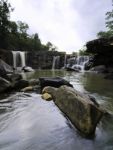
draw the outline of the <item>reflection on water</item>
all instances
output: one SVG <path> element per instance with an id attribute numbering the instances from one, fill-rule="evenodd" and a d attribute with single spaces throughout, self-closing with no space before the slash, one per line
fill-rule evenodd
<path id="1" fill-rule="evenodd" d="M 86 139 L 80 136 L 75 128 L 72 127 L 67 119 L 63 115 L 59 109 L 57 108 L 53 102 L 47 102 L 41 99 L 41 96 L 35 93 L 28 94 L 19 92 L 20 93 L 14 93 L 9 95 L 5 95 L 0 98 L 0 150 L 76 150 L 113 150 L 113 117 L 110 115 L 105 116 L 99 124 L 96 130 L 96 134 L 94 139 Z M 37 78 L 41 76 L 60 76 L 70 81 L 74 86 L 77 90 L 93 95 L 103 107 L 110 111 L 113 115 L 113 108 L 112 110 L 113 103 L 112 98 L 113 100 L 113 82 L 108 80 L 104 80 L 102 76 L 94 74 L 88 73 L 78 73 L 62 71 L 38 71 L 32 74 L 27 74 L 23 77 L 32 78 Z"/>

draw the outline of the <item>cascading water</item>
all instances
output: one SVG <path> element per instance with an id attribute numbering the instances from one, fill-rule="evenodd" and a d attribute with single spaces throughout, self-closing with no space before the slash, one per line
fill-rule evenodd
<path id="1" fill-rule="evenodd" d="M 20 57 L 20 62 L 19 62 L 21 65 L 20 64 L 21 68 L 22 68 L 26 66 L 25 59 L 25 52 L 17 51 L 12 51 L 13 57 L 13 66 L 16 70 L 18 66 L 17 61 L 19 58 L 17 57 Z"/>
<path id="2" fill-rule="evenodd" d="M 85 66 L 86 64 L 89 60 L 89 56 L 76 56 L 78 57 L 73 57 L 68 59 L 68 64 L 66 66 L 69 68 L 75 70 L 73 69 L 78 70 L 84 71 Z"/>
<path id="3" fill-rule="evenodd" d="M 53 70 L 59 67 L 59 64 L 60 56 L 54 56 L 53 59 L 52 70 Z"/>
<path id="4" fill-rule="evenodd" d="M 67 55 L 65 53 L 64 60 L 64 69 L 66 67 L 67 57 Z"/>
<path id="5" fill-rule="evenodd" d="M 78 70 L 84 71 L 85 65 L 89 60 L 89 56 L 77 56 L 76 61 L 76 63 L 72 66 L 73 70 L 75 68 L 76 69 L 80 69 Z"/>
<path id="6" fill-rule="evenodd" d="M 21 66 L 22 68 L 26 66 L 25 61 L 25 52 L 19 52 L 20 54 L 21 62 Z"/>
<path id="7" fill-rule="evenodd" d="M 17 51 L 12 51 L 13 57 L 13 66 L 16 70 L 17 65 L 16 60 L 17 55 Z"/>

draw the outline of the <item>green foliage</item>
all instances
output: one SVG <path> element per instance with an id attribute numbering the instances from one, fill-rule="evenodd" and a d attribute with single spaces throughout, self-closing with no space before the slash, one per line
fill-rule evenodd
<path id="1" fill-rule="evenodd" d="M 105 22 L 107 30 L 108 31 L 99 31 L 101 32 L 97 33 L 97 37 L 102 38 L 108 38 L 113 37 L 113 10 L 111 10 L 111 11 L 106 13 L 106 18 L 105 19 L 106 21 Z M 112 3 L 113 3 L 113 2 L 112 1 Z M 112 5 L 113 7 L 113 4 Z"/>
<path id="2" fill-rule="evenodd" d="M 79 50 L 79 55 L 82 56 L 86 55 L 90 55 L 86 50 L 86 46 L 84 45 L 82 49 Z"/>
<path id="3" fill-rule="evenodd" d="M 32 34 L 34 35 L 30 35 L 28 34 L 29 26 L 25 22 L 19 21 L 18 22 L 10 21 L 10 12 L 13 11 L 13 10 L 10 4 L 7 0 L 0 0 L 0 48 L 11 50 L 31 51 L 41 51 L 39 50 L 45 51 L 49 50 L 54 51 L 57 49 L 52 43 L 48 42 L 46 45 L 42 44 L 40 39 L 38 33 Z"/>
<path id="4" fill-rule="evenodd" d="M 10 4 L 6 2 L 8 1 L 4 0 L 1 0 L 0 3 L 0 44 L 1 48 L 6 48 L 7 46 L 7 38 L 6 38 L 8 33 L 9 23 L 10 12 L 12 11 Z"/>
<path id="5" fill-rule="evenodd" d="M 57 47 L 50 42 L 49 41 L 46 45 L 47 49 L 50 51 L 56 51 L 57 49 Z"/>
<path id="6" fill-rule="evenodd" d="M 80 56 L 89 55 L 86 51 L 85 49 L 81 49 L 80 51 L 79 49 L 79 54 Z"/>
<path id="7" fill-rule="evenodd" d="M 106 31 L 99 31 L 101 32 L 97 33 L 97 37 L 102 38 L 108 38 L 113 37 L 113 32 L 109 31 L 105 32 Z"/>

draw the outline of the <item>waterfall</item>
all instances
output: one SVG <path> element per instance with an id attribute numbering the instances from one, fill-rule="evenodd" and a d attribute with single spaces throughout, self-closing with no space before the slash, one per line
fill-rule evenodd
<path id="1" fill-rule="evenodd" d="M 65 53 L 64 60 L 64 69 L 66 67 L 67 57 L 67 55 Z"/>
<path id="2" fill-rule="evenodd" d="M 59 67 L 59 64 L 60 56 L 53 56 L 53 57 L 52 70 L 53 70 Z"/>
<path id="3" fill-rule="evenodd" d="M 16 70 L 17 65 L 16 60 L 17 55 L 17 51 L 12 51 L 13 57 L 13 66 Z"/>
<path id="4" fill-rule="evenodd" d="M 17 61 L 20 60 L 19 64 L 20 64 L 21 68 L 22 68 L 26 66 L 25 59 L 25 52 L 17 51 L 12 51 L 13 57 L 13 66 L 16 70 L 18 66 L 19 68 Z M 20 59 L 19 58 L 20 56 Z"/>
<path id="5" fill-rule="evenodd" d="M 26 66 L 25 61 L 25 52 L 21 52 L 23 51 L 19 52 L 20 54 L 21 62 L 21 66 L 22 68 Z"/>
<path id="6" fill-rule="evenodd" d="M 76 63 L 71 67 L 74 69 L 78 69 L 82 71 L 84 71 L 85 65 L 89 60 L 89 56 L 77 56 L 76 61 Z"/>
<path id="7" fill-rule="evenodd" d="M 69 63 L 65 66 L 69 69 L 76 70 L 78 70 L 84 71 L 84 69 L 86 64 L 89 60 L 89 56 L 77 56 L 75 57 L 69 58 L 67 62 Z"/>

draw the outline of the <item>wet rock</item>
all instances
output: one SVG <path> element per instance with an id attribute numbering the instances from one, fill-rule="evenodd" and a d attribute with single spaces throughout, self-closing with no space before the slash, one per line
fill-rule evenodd
<path id="1" fill-rule="evenodd" d="M 102 65 L 98 65 L 100 66 L 96 66 L 90 69 L 90 71 L 94 71 L 98 73 L 107 73 L 107 69 L 106 66 Z"/>
<path id="2" fill-rule="evenodd" d="M 11 66 L 10 66 L 1 59 L 0 60 L 0 76 L 8 80 L 10 80 L 8 76 L 7 75 L 7 74 L 12 73 L 13 73 L 13 70 Z"/>
<path id="3" fill-rule="evenodd" d="M 81 68 L 74 68 L 70 67 L 66 67 L 64 68 L 68 71 L 71 71 L 80 72 Z"/>
<path id="4" fill-rule="evenodd" d="M 113 80 L 113 73 L 110 73 L 108 74 L 104 77 L 106 79 Z"/>
<path id="5" fill-rule="evenodd" d="M 6 73 L 13 73 L 13 71 L 12 67 L 5 62 L 1 59 L 0 60 L 0 72 L 3 71 Z"/>
<path id="6" fill-rule="evenodd" d="M 29 81 L 29 85 L 34 86 L 35 85 L 39 85 L 39 79 L 32 79 L 30 80 Z"/>
<path id="7" fill-rule="evenodd" d="M 87 50 L 85 51 L 94 55 L 93 63 L 93 67 L 96 66 L 100 65 L 104 65 L 108 67 L 109 66 L 113 67 L 113 43 L 112 45 L 113 41 L 113 37 L 109 38 L 101 38 L 90 41 L 86 43 Z"/>
<path id="8" fill-rule="evenodd" d="M 42 89 L 47 86 L 50 86 L 58 88 L 59 87 L 63 85 L 67 85 L 68 86 L 73 87 L 69 82 L 64 79 L 63 79 L 59 77 L 49 77 L 51 78 L 47 77 L 42 77 L 40 78 L 39 78 L 41 89 Z"/>
<path id="9" fill-rule="evenodd" d="M 76 128 L 84 134 L 84 135 L 89 136 L 93 135 L 95 131 L 97 124 L 100 120 L 104 113 L 104 111 L 100 109 L 100 107 L 96 104 L 95 106 L 95 102 L 92 101 L 89 96 L 81 93 L 70 87 L 66 86 L 61 86 L 61 87 L 54 91 L 54 88 L 51 88 L 51 91 L 49 87 L 48 86 L 48 91 L 46 86 L 45 90 L 46 89 L 45 91 L 49 93 L 49 89 L 52 96 L 55 95 L 54 96 L 54 101 L 57 106 L 61 109 L 61 111 L 65 113 Z M 52 91 L 53 89 L 53 95 L 52 95 Z"/>
<path id="10" fill-rule="evenodd" d="M 32 91 L 33 89 L 33 87 L 31 86 L 27 86 L 29 87 L 26 87 L 20 90 L 23 92 Z"/>
<path id="11" fill-rule="evenodd" d="M 26 80 L 21 79 L 21 80 L 18 81 L 13 84 L 15 85 L 12 85 L 12 88 L 15 90 L 20 90 L 24 88 L 29 86 L 29 82 Z"/>
<path id="12" fill-rule="evenodd" d="M 0 93 L 3 92 L 8 89 L 11 85 L 11 83 L 7 80 L 1 77 L 0 78 Z"/>
<path id="13" fill-rule="evenodd" d="M 53 99 L 55 99 L 57 90 L 58 89 L 50 86 L 45 87 L 42 91 L 42 94 L 46 93 L 50 93 L 48 94 L 52 95 Z"/>
<path id="14" fill-rule="evenodd" d="M 18 81 L 22 79 L 22 75 L 18 73 L 14 73 L 12 74 L 8 74 L 9 77 L 12 82 L 14 82 Z"/>
<path id="15" fill-rule="evenodd" d="M 109 74 L 113 74 L 113 67 L 107 67 L 107 70 Z"/>
<path id="16" fill-rule="evenodd" d="M 35 70 L 30 67 L 26 66 L 21 69 L 25 72 L 33 72 Z"/>
<path id="17" fill-rule="evenodd" d="M 44 93 L 43 95 L 42 93 L 42 99 L 49 101 L 52 100 L 52 96 L 48 93 Z"/>

